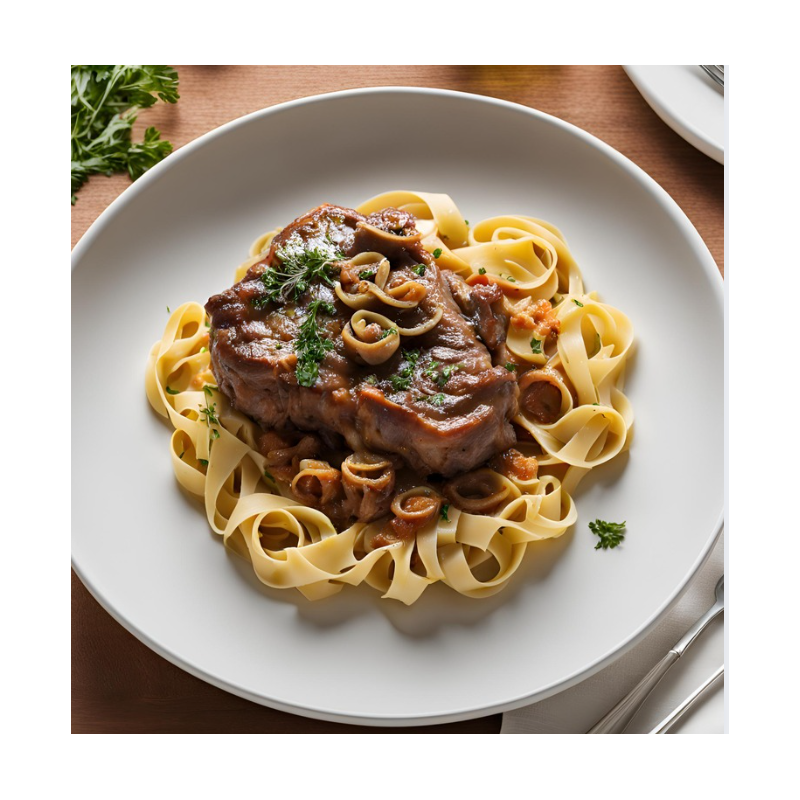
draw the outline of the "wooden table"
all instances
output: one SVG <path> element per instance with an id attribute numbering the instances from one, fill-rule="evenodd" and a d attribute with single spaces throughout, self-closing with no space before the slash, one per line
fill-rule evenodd
<path id="1" fill-rule="evenodd" d="M 221 124 L 261 108 L 305 96 L 351 88 L 387 85 L 401 85 L 445 88 L 496 97 L 530 106 L 575 124 L 612 146 L 646 171 L 676 200 L 700 233 L 722 271 L 723 267 L 724 167 L 701 154 L 661 122 L 638 93 L 620 66 L 405 66 L 340 67 L 294 66 L 288 67 L 178 66 L 181 100 L 174 106 L 159 105 L 142 114 L 137 126 L 155 125 L 177 148 Z M 110 617 L 72 574 L 72 729 L 74 733 L 231 733 L 394 732 L 497 733 L 501 725 L 500 714 L 461 723 L 413 728 L 377 729 L 316 721 L 262 707 L 225 692 L 187 674 L 148 649 Z M 72 247 L 111 201 L 130 184 L 127 176 L 94 177 L 79 192 L 77 204 L 72 209 Z"/>

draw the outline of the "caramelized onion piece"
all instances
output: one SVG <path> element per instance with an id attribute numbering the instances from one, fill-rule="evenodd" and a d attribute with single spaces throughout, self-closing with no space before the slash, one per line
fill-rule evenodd
<path id="1" fill-rule="evenodd" d="M 437 494 L 427 487 L 415 487 L 395 496 L 391 505 L 391 510 L 395 517 L 405 521 L 418 523 L 420 527 L 438 515 L 441 507 L 441 499 Z"/>
<path id="2" fill-rule="evenodd" d="M 545 369 L 532 369 L 522 375 L 518 383 L 520 390 L 520 406 L 522 411 L 541 424 L 552 424 L 567 411 L 571 403 L 569 392 L 556 372 Z"/>
<path id="3" fill-rule="evenodd" d="M 476 514 L 486 514 L 490 513 L 511 496 L 519 496 L 520 492 L 506 477 L 488 468 L 484 468 L 455 477 L 444 484 L 443 490 L 445 495 L 455 506 L 463 511 Z"/>
<path id="4" fill-rule="evenodd" d="M 258 450 L 265 458 L 266 463 L 272 473 L 277 477 L 290 482 L 298 470 L 300 460 L 314 458 L 320 453 L 322 442 L 315 436 L 311 434 L 280 434 L 274 431 L 270 431 L 261 435 L 258 440 Z"/>
<path id="5" fill-rule="evenodd" d="M 311 507 L 321 509 L 341 497 L 342 491 L 342 475 L 340 471 L 334 468 L 328 462 L 311 459 L 304 459 L 299 462 L 300 470 L 292 481 L 291 488 L 296 498 L 302 503 Z"/>
<path id="6" fill-rule="evenodd" d="M 386 284 L 390 274 L 389 261 L 382 254 L 375 252 L 367 252 L 358 255 L 340 267 L 340 282 L 336 284 L 335 291 L 340 300 L 349 307 L 356 310 L 368 308 L 377 308 L 382 304 L 386 306 L 404 310 L 415 308 L 427 293 L 426 287 L 417 281 L 401 279 L 399 283 L 386 290 Z M 371 277 L 366 275 L 363 279 L 359 276 L 366 273 L 371 273 Z"/>
<path id="7" fill-rule="evenodd" d="M 353 453 L 343 461 L 341 473 L 344 491 L 353 516 L 357 517 L 360 521 L 370 521 L 384 515 L 388 511 L 395 485 L 395 472 L 392 463 L 383 456 L 370 453 Z"/>
<path id="8" fill-rule="evenodd" d="M 368 310 L 361 309 L 356 312 L 342 331 L 342 338 L 346 349 L 350 355 L 360 362 L 372 365 L 380 364 L 388 360 L 398 350 L 400 343 L 399 331 L 387 317 Z"/>
<path id="9" fill-rule="evenodd" d="M 438 324 L 443 315 L 443 307 L 437 307 L 433 315 L 425 321 L 411 328 L 398 327 L 397 330 L 403 336 L 417 336 L 426 333 Z"/>

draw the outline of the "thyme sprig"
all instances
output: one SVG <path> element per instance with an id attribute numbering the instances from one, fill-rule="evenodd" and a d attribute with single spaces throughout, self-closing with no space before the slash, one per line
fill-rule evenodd
<path id="1" fill-rule="evenodd" d="M 278 303 L 297 302 L 315 281 L 320 281 L 333 288 L 336 274 L 335 262 L 343 260 L 345 255 L 328 238 L 312 247 L 307 247 L 302 243 L 289 243 L 285 246 L 276 249 L 273 265 L 261 275 L 261 280 L 266 290 L 266 295 L 253 301 L 256 308 L 262 308 L 271 302 Z"/>

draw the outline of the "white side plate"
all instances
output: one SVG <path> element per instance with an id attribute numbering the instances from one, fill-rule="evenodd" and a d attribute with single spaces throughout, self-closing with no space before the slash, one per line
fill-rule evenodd
<path id="1" fill-rule="evenodd" d="M 628 65 L 623 68 L 646 101 L 664 122 L 689 143 L 719 163 L 724 164 L 725 130 L 724 92 L 698 65 L 658 66 Z"/>

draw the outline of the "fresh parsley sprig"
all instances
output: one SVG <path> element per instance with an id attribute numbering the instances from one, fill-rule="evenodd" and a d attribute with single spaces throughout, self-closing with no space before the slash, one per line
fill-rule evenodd
<path id="1" fill-rule="evenodd" d="M 609 522 L 598 519 L 589 523 L 589 527 L 592 532 L 599 537 L 599 542 L 595 545 L 595 549 L 612 549 L 618 546 L 624 540 L 625 534 L 626 521 L 621 523 Z"/>
<path id="2" fill-rule="evenodd" d="M 306 309 L 306 317 L 300 327 L 299 334 L 295 343 L 295 352 L 297 356 L 296 377 L 299 384 L 305 387 L 314 387 L 319 375 L 319 366 L 326 354 L 333 349 L 334 345 L 332 340 L 321 335 L 316 319 L 319 309 L 329 314 L 335 314 L 334 305 L 318 299 L 311 302 Z"/>
<path id="3" fill-rule="evenodd" d="M 109 174 L 127 171 L 133 181 L 172 151 L 172 143 L 160 139 L 160 132 L 153 127 L 147 127 L 142 142 L 132 142 L 131 131 L 139 110 L 150 107 L 159 100 L 174 104 L 178 99 L 178 75 L 174 68 L 163 65 L 72 65 L 71 73 L 71 202 L 76 203 L 75 193 L 92 174 Z"/>

